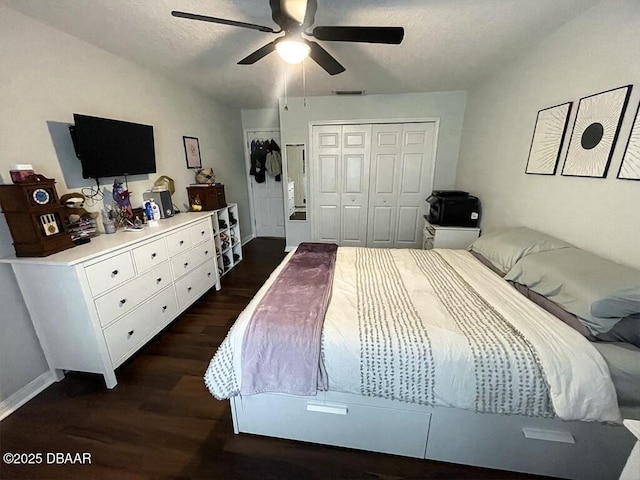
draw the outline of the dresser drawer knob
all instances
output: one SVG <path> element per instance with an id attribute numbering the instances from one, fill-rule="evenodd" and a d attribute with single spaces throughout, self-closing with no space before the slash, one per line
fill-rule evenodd
<path id="1" fill-rule="evenodd" d="M 165 312 L 167 310 L 167 306 L 166 305 L 162 307 L 162 311 Z"/>
<path id="2" fill-rule="evenodd" d="M 181 240 L 179 243 L 180 247 L 181 246 L 184 244 L 184 240 Z"/>
<path id="3" fill-rule="evenodd" d="M 128 333 L 128 337 L 129 339 L 132 335 L 133 337 L 134 331 L 135 330 L 130 330 Z"/>
<path id="4" fill-rule="evenodd" d="M 126 303 L 126 299 L 122 299 L 121 298 L 120 303 L 121 306 L 125 304 Z"/>
<path id="5" fill-rule="evenodd" d="M 151 258 L 154 259 L 157 255 L 155 252 L 151 254 Z"/>
<path id="6" fill-rule="evenodd" d="M 188 262 L 185 262 L 184 265 L 185 269 L 189 264 Z"/>
<path id="7" fill-rule="evenodd" d="M 117 269 L 115 271 L 114 269 L 111 273 L 112 277 L 116 276 L 119 272 Z"/>
<path id="8" fill-rule="evenodd" d="M 203 235 L 205 235 L 205 231 L 201 231 L 201 235 L 205 236 Z"/>
<path id="9" fill-rule="evenodd" d="M 162 279 L 163 278 L 159 277 L 156 279 L 156 283 L 158 284 L 161 283 Z"/>
<path id="10" fill-rule="evenodd" d="M 187 292 L 191 292 L 192 288 L 193 287 L 188 287 L 187 290 Z"/>
<path id="11" fill-rule="evenodd" d="M 207 275 L 209 278 L 211 276 L 211 272 L 208 272 Z"/>
<path id="12" fill-rule="evenodd" d="M 207 250 L 205 250 L 204 254 L 207 255 L 208 255 L 209 251 Z"/>

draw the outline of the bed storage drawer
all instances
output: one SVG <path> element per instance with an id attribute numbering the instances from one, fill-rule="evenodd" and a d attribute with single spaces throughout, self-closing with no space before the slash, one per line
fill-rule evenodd
<path id="1" fill-rule="evenodd" d="M 424 459 L 430 422 L 430 413 L 345 403 L 323 402 L 321 396 L 317 399 L 311 397 L 305 398 L 276 394 L 263 394 L 231 399 L 237 428 L 241 432 L 266 435 L 298 440 L 407 456 Z"/>

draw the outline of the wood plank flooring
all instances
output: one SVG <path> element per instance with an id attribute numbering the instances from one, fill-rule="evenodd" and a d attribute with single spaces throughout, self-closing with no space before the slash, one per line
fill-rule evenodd
<path id="1" fill-rule="evenodd" d="M 222 279 L 222 291 L 212 290 L 128 362 L 117 370 L 118 386 L 109 392 L 100 375 L 70 374 L 61 382 L 53 385 L 0 423 L 0 453 L 44 453 L 40 465 L 10 465 L 0 462 L 0 479 L 89 479 L 157 479 L 161 478 L 254 479 L 524 479 L 542 478 L 512 473 L 268 438 L 243 434 L 233 435 L 229 404 L 214 399 L 205 388 L 202 377 L 210 359 L 235 319 L 284 256 L 284 239 L 256 239 L 244 246 L 244 260 Z M 85 453 L 91 453 L 91 464 L 51 464 L 47 453 Z"/>

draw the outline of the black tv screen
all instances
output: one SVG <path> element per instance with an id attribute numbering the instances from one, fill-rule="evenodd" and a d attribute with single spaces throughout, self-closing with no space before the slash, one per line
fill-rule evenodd
<path id="1" fill-rule="evenodd" d="M 74 114 L 75 127 L 70 127 L 76 153 L 82 164 L 82 178 L 99 178 L 152 173 L 156 172 L 153 126 L 78 114 Z"/>

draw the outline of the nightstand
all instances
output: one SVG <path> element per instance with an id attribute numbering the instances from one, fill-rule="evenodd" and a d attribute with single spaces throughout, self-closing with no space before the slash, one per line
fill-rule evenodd
<path id="1" fill-rule="evenodd" d="M 423 249 L 441 248 L 456 249 L 467 249 L 472 242 L 480 236 L 480 228 L 476 227 L 468 227 L 446 226 L 433 225 L 425 220 L 425 224 L 423 232 Z"/>

